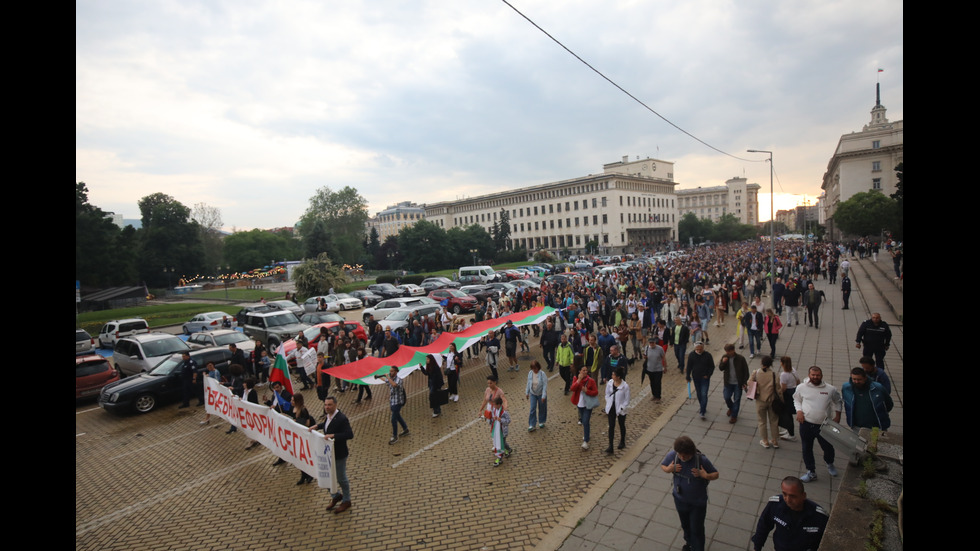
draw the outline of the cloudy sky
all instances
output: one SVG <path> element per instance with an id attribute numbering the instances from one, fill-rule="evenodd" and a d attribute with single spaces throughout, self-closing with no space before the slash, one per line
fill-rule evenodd
<path id="1" fill-rule="evenodd" d="M 155 192 L 168 193 L 189 207 L 200 201 L 220 208 L 226 229 L 293 225 L 318 187 L 355 187 L 368 201 L 371 215 L 396 201 L 437 202 L 597 173 L 624 155 L 672 160 L 678 188 L 718 185 L 736 175 L 769 187 L 769 165 L 726 157 L 685 136 L 603 80 L 499 0 L 185 1 L 76 1 L 76 181 L 86 181 L 93 205 L 138 219 L 137 199 Z M 512 0 L 513 5 L 573 51 L 667 119 L 715 147 L 745 160 L 761 158 L 746 148 L 775 151 L 777 210 L 818 195 L 821 178 L 840 136 L 869 122 L 877 77 L 890 120 L 903 119 L 903 4 L 900 0 L 741 1 L 712 0 Z M 760 198 L 763 219 L 768 219 L 768 193 Z"/>

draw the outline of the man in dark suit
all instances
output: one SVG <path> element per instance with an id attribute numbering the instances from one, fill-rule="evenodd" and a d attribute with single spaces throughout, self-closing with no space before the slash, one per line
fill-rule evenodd
<path id="1" fill-rule="evenodd" d="M 746 359 L 741 355 L 736 353 L 734 344 L 726 344 L 724 348 L 725 352 L 719 364 L 719 370 L 723 372 L 723 397 L 728 408 L 729 423 L 733 424 L 737 422 L 742 392 L 746 390 L 749 377 L 749 371 Z"/>
<path id="2" fill-rule="evenodd" d="M 324 411 L 327 417 L 314 428 L 323 432 L 325 439 L 334 439 L 335 466 L 338 484 L 341 491 L 333 494 L 331 503 L 326 510 L 333 510 L 334 514 L 338 514 L 350 508 L 352 504 L 351 499 L 349 482 L 346 472 L 346 464 L 349 453 L 347 441 L 353 439 L 354 435 L 348 418 L 337 409 L 336 397 L 328 396 L 324 401 Z"/>
<path id="3" fill-rule="evenodd" d="M 844 306 L 841 308 L 845 310 L 849 309 L 849 300 L 851 293 L 851 282 L 848 276 L 846 270 L 841 279 L 841 285 L 842 297 Z"/>
<path id="4" fill-rule="evenodd" d="M 229 346 L 229 350 L 232 355 L 228 365 L 235 364 L 241 365 L 244 368 L 254 367 L 250 363 L 246 364 L 244 353 L 238 349 L 236 344 L 232 343 Z M 255 373 L 250 373 L 251 375 L 255 375 Z"/>

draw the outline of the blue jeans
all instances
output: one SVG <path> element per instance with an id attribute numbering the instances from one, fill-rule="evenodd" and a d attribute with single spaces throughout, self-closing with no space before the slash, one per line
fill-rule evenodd
<path id="1" fill-rule="evenodd" d="M 337 498 L 342 497 L 342 501 L 346 503 L 351 503 L 350 487 L 348 478 L 346 472 L 346 464 L 347 458 L 339 459 L 338 457 L 335 461 L 336 477 L 341 490 L 342 491 L 332 494 L 332 498 Z"/>
<path id="2" fill-rule="evenodd" d="M 685 541 L 690 547 L 692 551 L 704 551 L 705 541 L 705 531 L 704 527 L 707 505 L 696 505 L 684 502 L 674 496 L 675 507 L 677 511 L 682 527 Z"/>
<path id="3" fill-rule="evenodd" d="M 590 408 L 579 407 L 579 419 L 583 425 L 584 435 L 584 442 L 590 442 L 590 421 L 592 413 L 592 409 Z"/>
<path id="4" fill-rule="evenodd" d="M 823 458 L 827 464 L 833 464 L 835 457 L 835 450 L 832 444 L 831 444 L 820 436 L 820 425 L 815 424 L 804 421 L 800 426 L 800 435 L 804 464 L 808 472 L 815 471 L 815 460 L 813 447 L 815 439 L 819 443 L 824 453 Z"/>
<path id="5" fill-rule="evenodd" d="M 757 348 L 761 352 L 761 339 L 762 331 L 749 329 L 749 335 L 750 353 L 755 354 Z"/>
<path id="6" fill-rule="evenodd" d="M 679 371 L 684 372 L 686 353 L 686 344 L 683 345 L 674 345 L 673 347 L 676 360 L 677 359 Z"/>
<path id="7" fill-rule="evenodd" d="M 543 425 L 546 423 L 547 417 L 547 402 L 539 396 L 532 393 L 529 395 L 530 403 L 529 427 L 534 427 L 539 423 Z"/>
<path id="8" fill-rule="evenodd" d="M 740 410 L 740 401 L 742 393 L 742 387 L 738 384 L 732 384 L 726 383 L 723 388 L 723 395 L 726 405 L 731 411 L 731 417 L 737 418 Z"/>
<path id="9" fill-rule="evenodd" d="M 404 404 L 390 405 L 391 411 L 392 438 L 397 438 L 397 430 L 399 423 L 405 432 L 408 430 L 407 424 L 401 415 L 400 412 Z"/>
<path id="10" fill-rule="evenodd" d="M 705 378 L 692 378 L 700 406 L 699 413 L 701 416 L 705 416 L 708 401 L 709 379 Z"/>

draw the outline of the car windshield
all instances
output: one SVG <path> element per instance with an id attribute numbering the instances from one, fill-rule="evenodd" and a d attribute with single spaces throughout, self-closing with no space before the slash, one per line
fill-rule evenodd
<path id="1" fill-rule="evenodd" d="M 448 292 L 450 296 L 457 297 L 466 297 L 469 296 L 465 293 L 458 290 L 449 290 Z"/>
<path id="2" fill-rule="evenodd" d="M 159 364 L 149 372 L 150 375 L 155 376 L 166 376 L 173 372 L 182 362 L 182 357 L 179 355 L 172 355 Z"/>
<path id="3" fill-rule="evenodd" d="M 233 343 L 237 344 L 243 342 L 250 342 L 250 339 L 241 333 L 235 332 L 216 336 L 214 339 L 215 344 L 221 346 L 226 346 Z"/>
<path id="4" fill-rule="evenodd" d="M 146 342 L 142 346 L 145 357 L 157 357 L 184 351 L 189 349 L 188 345 L 183 341 L 176 337 Z"/>
<path id="5" fill-rule="evenodd" d="M 338 299 L 348 299 L 353 298 L 350 294 L 344 293 L 339 293 L 335 295 Z"/>
<path id="6" fill-rule="evenodd" d="M 79 342 L 92 339 L 91 338 L 90 336 L 87 332 L 83 331 L 76 331 L 76 342 Z"/>
<path id="7" fill-rule="evenodd" d="M 402 321 L 406 319 L 409 315 L 411 311 L 397 310 L 394 311 L 385 318 L 388 321 Z"/>
<path id="8" fill-rule="evenodd" d="M 294 303 L 293 303 L 289 301 L 282 300 L 280 301 L 274 301 L 267 304 L 271 304 L 275 305 L 280 308 L 285 309 L 293 307 L 295 307 Z"/>
<path id="9" fill-rule="evenodd" d="M 289 312 L 284 312 L 282 313 L 266 317 L 265 316 L 266 327 L 268 328 L 288 325 L 291 324 L 299 323 L 298 318 L 293 314 Z"/>

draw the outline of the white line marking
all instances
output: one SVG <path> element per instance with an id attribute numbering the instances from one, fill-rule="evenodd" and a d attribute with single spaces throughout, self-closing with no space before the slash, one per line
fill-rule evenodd
<path id="1" fill-rule="evenodd" d="M 77 433 L 76 436 L 77 437 L 87 434 L 88 433 Z"/>
<path id="2" fill-rule="evenodd" d="M 415 458 L 425 451 L 431 450 L 432 448 L 441 443 L 458 434 L 464 430 L 479 422 L 483 422 L 486 420 L 480 417 L 460 427 L 448 434 L 412 453 L 391 465 L 392 468 L 396 468 L 408 461 Z M 559 374 L 555 374 L 548 378 L 548 382 L 560 376 Z"/>
<path id="3" fill-rule="evenodd" d="M 76 415 L 80 415 L 79 414 L 88 412 L 101 410 L 103 408 L 97 407 L 95 408 L 94 408 L 77 412 L 76 411 Z"/>

